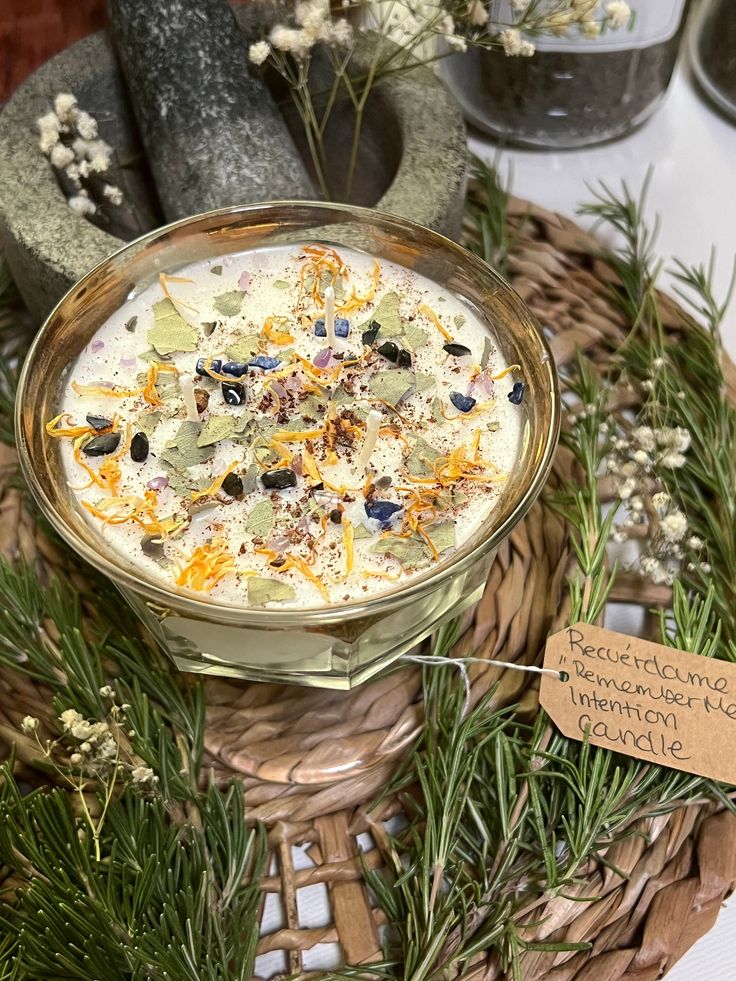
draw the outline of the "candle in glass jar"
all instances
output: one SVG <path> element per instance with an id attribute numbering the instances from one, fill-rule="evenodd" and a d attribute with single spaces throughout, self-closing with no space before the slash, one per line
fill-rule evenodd
<path id="1" fill-rule="evenodd" d="M 190 265 L 135 294 L 101 326 L 69 370 L 56 417 L 47 422 L 48 437 L 60 441 L 66 477 L 92 527 L 124 560 L 168 586 L 238 606 L 309 607 L 354 601 L 396 589 L 452 556 L 488 519 L 520 452 L 524 382 L 516 366 L 506 364 L 487 326 L 462 300 L 410 269 L 345 248 L 306 243 L 301 247 L 265 248 Z"/>

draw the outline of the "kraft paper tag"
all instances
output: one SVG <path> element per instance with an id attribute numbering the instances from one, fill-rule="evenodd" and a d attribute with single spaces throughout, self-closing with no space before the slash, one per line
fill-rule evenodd
<path id="1" fill-rule="evenodd" d="M 591 744 L 650 762 L 736 785 L 736 664 L 703 657 L 579 622 L 547 639 L 544 666 L 567 674 L 567 681 L 547 674 L 542 676 L 539 702 L 565 736 L 582 741 L 587 736 Z"/>

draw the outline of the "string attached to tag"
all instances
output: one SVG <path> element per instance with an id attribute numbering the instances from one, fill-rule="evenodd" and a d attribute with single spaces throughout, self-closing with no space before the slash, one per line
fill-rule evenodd
<path id="1" fill-rule="evenodd" d="M 469 707 L 471 695 L 471 685 L 467 665 L 473 663 L 530 673 L 553 676 L 559 680 L 566 680 L 568 673 L 556 669 L 519 664 L 511 662 L 475 657 L 450 658 L 437 655 L 419 655 L 405 654 L 397 660 L 416 663 L 421 665 L 444 666 L 454 666 L 460 673 L 464 688 L 464 697 L 462 711 L 462 718 L 466 716 Z"/>

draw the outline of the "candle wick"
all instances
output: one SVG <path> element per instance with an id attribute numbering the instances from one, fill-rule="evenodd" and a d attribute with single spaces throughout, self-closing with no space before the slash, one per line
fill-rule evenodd
<path id="1" fill-rule="evenodd" d="M 373 409 L 368 413 L 366 430 L 364 442 L 358 458 L 357 463 L 360 468 L 365 468 L 369 462 L 376 445 L 381 425 L 382 415 L 380 411 Z"/>
<path id="2" fill-rule="evenodd" d="M 327 342 L 330 349 L 335 350 L 338 346 L 337 338 L 335 332 L 335 294 L 333 286 L 330 286 L 325 289 L 324 295 L 325 301 L 325 323 Z"/>
<path id="3" fill-rule="evenodd" d="M 199 421 L 199 414 L 196 402 L 196 397 L 194 391 L 194 380 L 190 377 L 184 376 L 180 378 L 180 386 L 186 411 L 186 415 L 187 421 Z"/>

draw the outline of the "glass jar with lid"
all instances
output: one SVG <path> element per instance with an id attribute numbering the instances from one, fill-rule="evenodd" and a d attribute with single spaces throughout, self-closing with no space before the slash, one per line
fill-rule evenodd
<path id="1" fill-rule="evenodd" d="M 650 117 L 664 99 L 676 63 L 688 0 L 633 0 L 630 25 L 615 31 L 606 29 L 592 38 L 576 28 L 562 36 L 537 36 L 529 38 L 536 51 L 529 57 L 507 55 L 501 47 L 477 47 L 469 44 L 467 52 L 444 58 L 442 71 L 446 82 L 460 103 L 469 122 L 507 144 L 537 148 L 570 148 L 593 144 L 625 135 Z M 509 0 L 490 4 L 491 33 L 519 21 Z"/>

